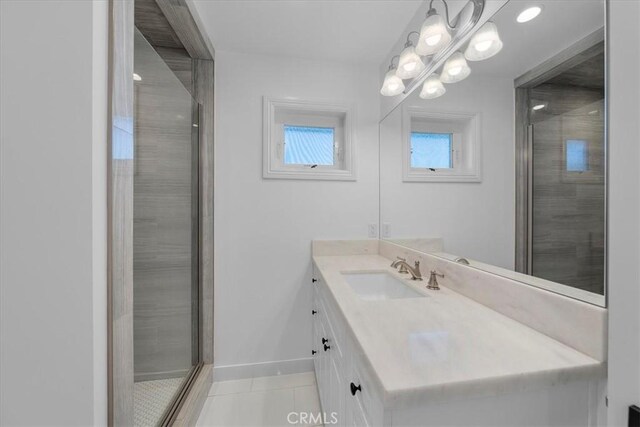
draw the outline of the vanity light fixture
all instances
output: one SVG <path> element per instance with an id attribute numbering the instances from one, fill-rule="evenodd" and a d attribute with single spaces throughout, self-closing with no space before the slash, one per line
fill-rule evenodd
<path id="1" fill-rule="evenodd" d="M 380 92 L 383 96 L 394 96 L 399 94 L 403 92 L 405 88 L 404 83 L 401 78 L 396 75 L 396 67 L 393 63 L 395 59 L 400 57 L 397 55 L 392 58 L 387 72 L 384 79 L 383 85 Z"/>
<path id="2" fill-rule="evenodd" d="M 133 73 L 133 80 L 136 81 L 141 81 L 142 79 L 140 75 L 135 73 Z"/>
<path id="3" fill-rule="evenodd" d="M 446 1 L 443 0 L 445 11 L 445 17 L 439 15 L 433 5 L 433 0 L 431 0 L 425 21 L 422 25 L 418 42 L 415 50 L 418 55 L 434 55 L 450 43 L 452 37 L 450 31 L 453 27 L 449 24 L 448 7 Z"/>
<path id="4" fill-rule="evenodd" d="M 542 8 L 538 6 L 534 6 L 526 9 L 521 12 L 515 20 L 519 23 L 525 23 L 530 21 L 537 17 L 541 12 Z"/>
<path id="5" fill-rule="evenodd" d="M 464 79 L 470 75 L 471 70 L 468 65 L 463 54 L 460 52 L 456 52 L 448 58 L 444 65 L 440 79 L 444 83 L 455 83 Z"/>
<path id="6" fill-rule="evenodd" d="M 478 61 L 487 59 L 497 54 L 503 48 L 503 43 L 500 38 L 497 27 L 492 21 L 487 21 L 473 36 L 465 52 L 465 59 L 472 61 Z"/>
<path id="7" fill-rule="evenodd" d="M 396 71 L 396 76 L 402 79 L 411 79 L 416 77 L 425 69 L 425 65 L 422 61 L 420 57 L 416 52 L 413 43 L 410 39 L 411 35 L 414 34 L 420 35 L 417 31 L 413 31 L 408 34 L 404 49 L 400 55 L 398 67 Z"/>
<path id="8" fill-rule="evenodd" d="M 441 96 L 445 94 L 446 90 L 440 79 L 440 76 L 437 74 L 433 74 L 427 78 L 424 83 L 421 91 L 419 95 L 421 99 L 433 99 Z"/>

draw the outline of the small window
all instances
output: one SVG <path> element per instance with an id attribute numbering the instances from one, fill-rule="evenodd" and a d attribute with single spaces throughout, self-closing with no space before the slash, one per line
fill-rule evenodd
<path id="1" fill-rule="evenodd" d="M 333 166 L 335 163 L 335 153 L 334 140 L 335 128 L 329 128 L 300 126 L 284 125 L 284 163 L 290 165 Z"/>
<path id="2" fill-rule="evenodd" d="M 403 149 L 402 163 L 403 182 L 481 182 L 480 165 L 480 118 L 478 114 L 453 112 L 435 112 L 426 110 L 421 107 L 408 106 L 404 107 L 402 139 Z"/>
<path id="3" fill-rule="evenodd" d="M 452 149 L 453 147 L 453 133 L 441 133 L 411 132 L 411 168 L 426 168 L 430 169 L 453 168 L 453 163 Z"/>
<path id="4" fill-rule="evenodd" d="M 263 170 L 263 178 L 298 179 L 355 180 L 355 164 L 353 144 L 351 108 L 339 105 L 288 100 L 277 100 L 264 97 L 264 126 L 263 145 L 264 149 Z"/>
<path id="5" fill-rule="evenodd" d="M 587 141 L 571 139 L 565 142 L 566 146 L 566 170 L 569 172 L 584 172 L 588 170 L 588 146 Z"/>

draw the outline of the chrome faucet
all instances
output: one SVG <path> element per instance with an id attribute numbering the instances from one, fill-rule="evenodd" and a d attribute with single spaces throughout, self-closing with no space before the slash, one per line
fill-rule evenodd
<path id="1" fill-rule="evenodd" d="M 431 270 L 430 275 L 430 277 L 428 283 L 427 288 L 433 290 L 439 290 L 440 288 L 437 279 L 437 277 L 445 278 L 444 274 L 437 273 L 435 270 Z"/>
<path id="2" fill-rule="evenodd" d="M 453 261 L 464 265 L 470 265 L 469 261 L 465 258 L 461 257 L 458 257 Z"/>
<path id="3" fill-rule="evenodd" d="M 419 261 L 415 261 L 414 267 L 412 267 L 403 259 L 399 259 L 393 262 L 391 266 L 394 268 L 400 267 L 400 272 L 404 268 L 412 275 L 411 280 L 423 280 L 419 267 L 420 265 Z"/>
<path id="4" fill-rule="evenodd" d="M 406 258 L 404 258 L 397 256 L 397 260 L 393 262 L 392 261 L 391 267 L 396 268 L 399 266 L 399 268 L 398 272 L 402 274 L 406 274 L 409 272 L 406 267 L 406 265 L 400 264 L 399 265 L 398 261 L 402 261 L 406 262 Z"/>

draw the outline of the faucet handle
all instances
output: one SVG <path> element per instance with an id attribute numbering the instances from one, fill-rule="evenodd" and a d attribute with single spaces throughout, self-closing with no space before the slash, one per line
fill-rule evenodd
<path id="1" fill-rule="evenodd" d="M 437 276 L 443 278 L 445 277 L 445 275 L 440 273 L 436 273 L 438 272 L 435 270 L 431 270 L 430 272 L 431 276 Z"/>

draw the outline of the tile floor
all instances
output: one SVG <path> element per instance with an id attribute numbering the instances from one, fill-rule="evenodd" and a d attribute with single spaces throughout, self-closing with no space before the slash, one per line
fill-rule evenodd
<path id="1" fill-rule="evenodd" d="M 231 427 L 238 426 L 249 427 L 302 425 L 307 426 L 314 426 L 319 424 L 298 422 L 298 413 L 320 413 L 320 406 L 314 372 L 306 373 L 217 382 L 213 383 L 196 426 L 218 426 Z M 294 422 L 290 423 L 287 417 Z M 296 414 L 289 416 L 290 412 Z"/>
<path id="2" fill-rule="evenodd" d="M 134 426 L 139 427 L 156 426 L 161 418 L 164 414 L 184 380 L 181 376 L 180 378 L 175 378 L 156 380 L 138 382 L 134 383 Z"/>

